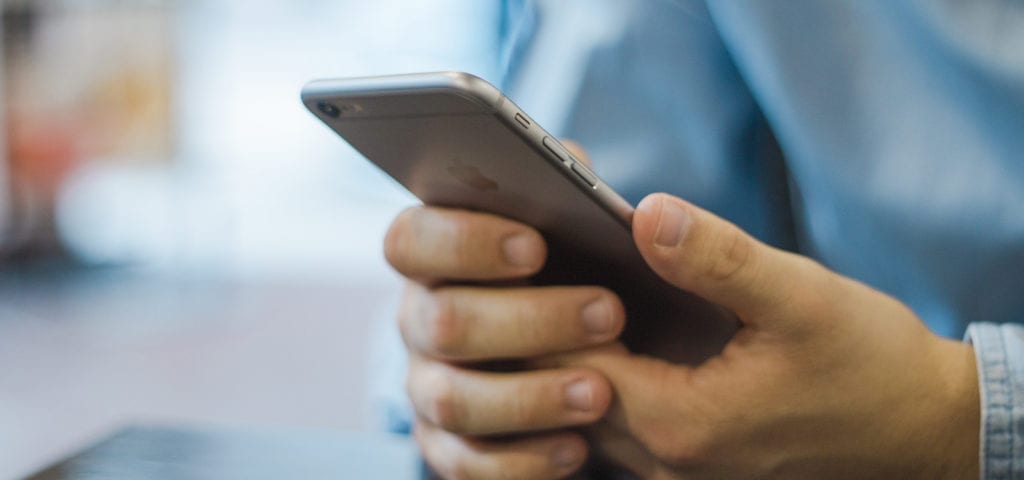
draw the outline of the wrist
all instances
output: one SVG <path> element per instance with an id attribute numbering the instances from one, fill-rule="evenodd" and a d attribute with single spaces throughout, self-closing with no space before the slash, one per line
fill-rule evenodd
<path id="1" fill-rule="evenodd" d="M 945 339 L 938 339 L 935 358 L 940 366 L 936 378 L 937 382 L 933 405 L 935 409 L 930 416 L 934 428 L 930 429 L 933 437 L 920 439 L 923 445 L 930 450 L 927 454 L 929 467 L 924 478 L 935 479 L 979 479 L 980 436 L 981 408 L 977 368 L 972 345 Z"/>

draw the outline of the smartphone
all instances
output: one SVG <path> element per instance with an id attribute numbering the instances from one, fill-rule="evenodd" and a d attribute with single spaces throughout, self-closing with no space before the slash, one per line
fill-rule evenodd
<path id="1" fill-rule="evenodd" d="M 545 237 L 550 251 L 544 270 L 531 280 L 536 284 L 601 285 L 614 290 L 623 300 L 629 318 L 623 339 L 632 350 L 655 351 L 667 336 L 681 340 L 659 356 L 677 362 L 696 363 L 718 352 L 737 329 L 737 320 L 726 312 L 664 282 L 645 263 L 633 241 L 630 229 L 633 207 L 493 85 L 482 79 L 463 72 L 441 72 L 313 81 L 304 86 L 301 96 L 303 104 L 322 122 L 427 205 L 489 212 L 533 226 Z"/>

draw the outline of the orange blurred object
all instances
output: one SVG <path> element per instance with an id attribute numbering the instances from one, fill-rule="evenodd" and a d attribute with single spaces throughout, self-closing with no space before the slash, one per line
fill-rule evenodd
<path id="1" fill-rule="evenodd" d="M 35 193 L 48 198 L 53 198 L 57 193 L 61 180 L 71 169 L 76 159 L 80 157 L 77 140 L 80 136 L 80 129 L 65 121 L 54 120 L 30 119 L 11 113 L 9 117 L 8 130 L 9 154 L 12 177 Z"/>
<path id="2" fill-rule="evenodd" d="M 54 223 L 56 201 L 65 180 L 84 162 L 168 163 L 172 156 L 172 100 L 174 55 L 173 32 L 174 8 L 143 2 L 85 2 L 62 4 L 22 2 L 4 4 L 4 87 L 2 103 L 7 118 L 8 158 L 15 219 L 21 250 L 35 250 L 31 243 L 59 247 L 59 234 Z"/>

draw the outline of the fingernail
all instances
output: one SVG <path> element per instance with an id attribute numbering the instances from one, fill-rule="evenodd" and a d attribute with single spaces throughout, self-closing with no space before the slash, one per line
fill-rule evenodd
<path id="1" fill-rule="evenodd" d="M 580 456 L 576 448 L 571 445 L 563 445 L 555 448 L 552 458 L 553 463 L 560 469 L 565 469 L 575 467 L 580 461 Z"/>
<path id="2" fill-rule="evenodd" d="M 582 320 L 588 333 L 594 336 L 603 336 L 609 333 L 613 328 L 613 320 L 606 302 L 602 297 L 586 305 L 582 311 Z"/>
<path id="3" fill-rule="evenodd" d="M 570 408 L 581 411 L 591 411 L 593 404 L 593 390 L 589 382 L 585 380 L 576 380 L 568 385 L 565 391 L 566 403 Z"/>
<path id="4" fill-rule="evenodd" d="M 657 229 L 654 237 L 654 241 L 656 245 L 664 247 L 675 247 L 681 242 L 686 228 L 689 226 L 690 220 L 689 216 L 685 210 L 673 201 L 662 199 Z"/>
<path id="5" fill-rule="evenodd" d="M 528 233 L 520 233 L 511 236 L 505 239 L 502 246 L 506 261 L 510 265 L 516 267 L 531 267 L 537 264 L 535 239 Z"/>

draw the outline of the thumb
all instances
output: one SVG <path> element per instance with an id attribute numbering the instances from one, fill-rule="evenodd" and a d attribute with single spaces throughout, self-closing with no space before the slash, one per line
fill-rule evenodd
<path id="1" fill-rule="evenodd" d="M 655 194 L 647 197 L 638 206 L 633 217 L 633 236 L 639 250 L 651 268 L 669 283 L 732 310 L 745 324 L 752 325 L 771 319 L 793 319 L 810 313 L 798 290 L 800 285 L 822 285 L 829 273 L 810 259 L 781 251 L 760 242 L 729 222 L 678 198 L 665 194 Z"/>

